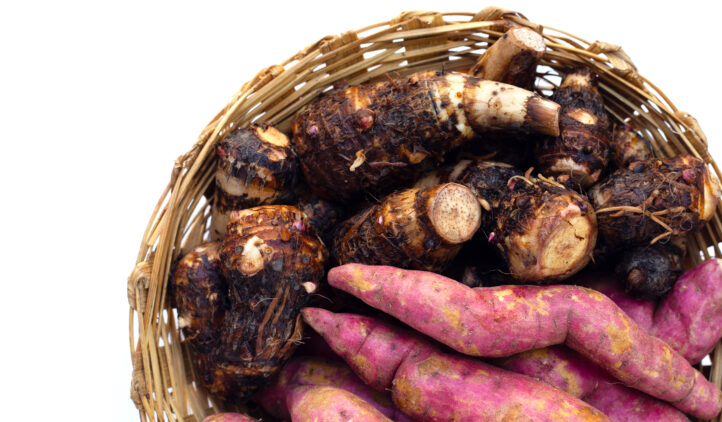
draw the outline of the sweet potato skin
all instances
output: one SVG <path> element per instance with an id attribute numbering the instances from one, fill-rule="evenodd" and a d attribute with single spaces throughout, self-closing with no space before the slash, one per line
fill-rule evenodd
<path id="1" fill-rule="evenodd" d="M 287 396 L 293 389 L 299 386 L 330 386 L 350 392 L 368 403 L 384 415 L 395 420 L 400 412 L 394 407 L 390 397 L 386 392 L 379 392 L 366 385 L 342 362 L 335 362 L 320 358 L 310 357 L 294 358 L 281 370 L 274 383 L 262 389 L 255 397 L 257 402 L 272 416 L 288 420 L 290 417 L 289 408 L 287 404 Z"/>
<path id="2" fill-rule="evenodd" d="M 622 382 L 658 398 L 672 403 L 679 409 L 699 417 L 714 417 L 722 408 L 722 393 L 664 342 L 646 333 L 609 299 L 594 290 L 575 286 L 506 286 L 472 289 L 437 274 L 386 267 L 378 267 L 349 264 L 331 269 L 328 275 L 330 284 L 356 296 L 373 306 L 399 319 L 403 322 L 462 353 L 474 356 L 500 357 L 550 345 L 563 343 L 604 368 Z"/>
<path id="3" fill-rule="evenodd" d="M 695 364 L 712 351 L 722 335 L 722 260 L 715 258 L 706 261 L 681 276 L 670 293 L 656 310 L 651 334 L 664 340 L 683 355 L 690 363 Z"/>
<path id="4" fill-rule="evenodd" d="M 349 314 L 334 314 L 318 308 L 307 308 L 303 310 L 304 319 L 328 341 L 362 379 L 381 390 L 391 388 L 394 401 L 399 408 L 415 420 L 432 421 L 549 421 L 556 420 L 579 421 L 608 421 L 604 415 L 579 400 L 551 387 L 524 376 L 514 374 L 473 359 L 443 353 L 426 340 L 373 318 Z"/>
<path id="5" fill-rule="evenodd" d="M 712 351 L 722 336 L 722 259 L 713 258 L 684 273 L 677 281 L 672 291 L 655 309 L 655 302 L 633 298 L 623 291 L 619 280 L 607 274 L 586 274 L 574 279 L 574 282 L 586 285 L 600 291 L 611 299 L 642 328 L 667 343 L 693 365 L 698 363 Z"/>
<path id="6" fill-rule="evenodd" d="M 228 412 L 224 413 L 219 413 L 206 417 L 202 422 L 261 422 L 256 419 L 243 414 L 237 413 Z"/>
<path id="7" fill-rule="evenodd" d="M 359 397 L 343 389 L 325 386 L 299 386 L 290 391 L 288 398 L 291 420 L 295 422 L 393 422 Z"/>
<path id="8" fill-rule="evenodd" d="M 641 328 L 648 332 L 652 329 L 656 303 L 650 300 L 634 298 L 624 291 L 622 282 L 616 274 L 591 271 L 586 271 L 570 280 L 572 284 L 580 285 L 591 288 L 600 292 L 609 298 L 622 310 Z"/>
<path id="9" fill-rule="evenodd" d="M 504 368 L 545 382 L 587 402 L 616 422 L 629 421 L 689 421 L 684 414 L 668 404 L 621 384 L 609 376 L 599 367 L 567 347 L 557 345 L 525 352 L 506 358 L 499 359 L 493 362 Z"/>

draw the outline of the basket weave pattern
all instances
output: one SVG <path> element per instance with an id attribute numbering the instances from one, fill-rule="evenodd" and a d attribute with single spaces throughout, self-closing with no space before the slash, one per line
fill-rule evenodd
<path id="1" fill-rule="evenodd" d="M 209 237 L 210 204 L 203 195 L 213 181 L 215 162 L 213 145 L 233 128 L 265 120 L 288 134 L 291 120 L 298 110 L 315 97 L 331 88 L 408 74 L 422 70 L 466 70 L 473 66 L 479 56 L 507 29 L 513 26 L 525 26 L 542 33 L 548 47 L 539 69 L 536 86 L 539 92 L 547 94 L 560 82 L 558 71 L 584 64 L 599 74 L 599 87 L 609 113 L 616 122 L 627 122 L 643 132 L 657 156 L 672 156 L 684 153 L 702 158 L 720 178 L 720 171 L 708 152 L 705 135 L 693 117 L 677 109 L 662 91 L 638 73 L 633 63 L 620 47 L 597 41 L 592 43 L 557 29 L 532 23 L 519 13 L 491 7 L 476 13 L 405 12 L 391 20 L 337 36 L 326 36 L 280 64 L 265 68 L 244 85 L 204 129 L 191 149 L 175 161 L 170 181 L 154 210 L 143 238 L 136 265 L 128 280 L 130 352 L 133 358 L 131 398 L 139 409 L 141 420 L 160 419 L 198 421 L 220 409 L 197 384 L 187 349 L 182 340 L 175 313 L 169 302 L 167 282 L 172 262 Z M 694 265 L 711 256 L 722 256 L 719 247 L 722 234 L 721 204 L 713 219 L 700 232 L 688 237 L 689 254 Z M 712 367 L 701 368 L 718 387 L 722 386 L 722 346 L 720 342 L 712 355 Z"/>

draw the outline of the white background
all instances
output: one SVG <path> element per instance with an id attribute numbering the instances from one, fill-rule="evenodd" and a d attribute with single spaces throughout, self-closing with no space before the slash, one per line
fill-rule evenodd
<path id="1" fill-rule="evenodd" d="M 1 262 L 2 370 L 0 376 L 10 395 L 3 393 L 3 418 L 31 414 L 30 419 L 137 420 L 137 413 L 129 398 L 130 364 L 126 278 L 133 268 L 141 237 L 156 201 L 169 179 L 174 158 L 188 150 L 200 131 L 241 85 L 263 67 L 281 61 L 325 35 L 335 34 L 392 18 L 403 10 L 478 11 L 489 3 L 470 1 L 380 1 L 292 2 L 265 1 L 245 2 L 22 2 L 22 6 L 0 5 L 0 110 Z M 589 40 L 597 39 L 622 45 L 644 75 L 663 89 L 679 108 L 696 116 L 709 138 L 713 155 L 722 158 L 719 65 L 719 3 L 695 1 L 678 2 L 588 1 L 561 2 L 497 0 L 496 5 L 522 12 L 534 21 L 563 29 Z"/>

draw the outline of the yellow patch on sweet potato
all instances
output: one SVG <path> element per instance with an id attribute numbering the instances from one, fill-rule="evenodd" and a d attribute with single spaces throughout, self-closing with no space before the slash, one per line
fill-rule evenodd
<path id="1" fill-rule="evenodd" d="M 590 298 L 596 301 L 600 301 L 608 300 L 608 298 L 604 295 L 596 290 L 590 289 L 585 288 L 585 289 L 587 293 Z"/>
<path id="2" fill-rule="evenodd" d="M 353 278 L 349 284 L 354 289 L 360 292 L 364 293 L 369 291 L 375 288 L 375 285 L 365 279 L 363 271 L 358 267 L 354 272 Z"/>
<path id="3" fill-rule="evenodd" d="M 393 393 L 394 402 L 400 410 L 408 414 L 423 414 L 424 410 L 424 404 L 422 400 L 422 389 L 416 386 L 405 377 L 401 376 L 395 378 L 393 382 Z"/>
<path id="4" fill-rule="evenodd" d="M 564 361 L 559 365 L 557 367 L 557 371 L 562 379 L 564 380 L 567 386 L 567 392 L 576 397 L 581 397 L 583 392 L 579 384 L 577 376 L 572 372 L 571 372 L 566 368 L 569 361 Z"/>
<path id="5" fill-rule="evenodd" d="M 528 416 L 524 414 L 522 405 L 518 403 L 505 409 L 504 414 L 499 416 L 502 416 L 500 420 L 503 422 L 512 422 L 516 421 L 529 420 Z"/>
<path id="6" fill-rule="evenodd" d="M 448 307 L 444 307 L 442 311 L 449 325 L 450 325 L 455 329 L 462 335 L 464 336 L 468 334 L 468 330 L 461 324 L 460 317 L 460 310 L 452 308 L 447 306 Z"/>
<path id="7" fill-rule="evenodd" d="M 506 290 L 502 290 L 494 292 L 494 294 L 499 300 L 503 302 L 505 297 L 513 294 L 512 290 L 508 289 L 504 289 Z"/>
<path id="8" fill-rule="evenodd" d="M 351 359 L 354 365 L 359 368 L 367 368 L 369 364 L 369 363 L 366 357 L 362 354 L 355 354 Z"/>
<path id="9" fill-rule="evenodd" d="M 606 335 L 610 338 L 612 353 L 616 355 L 622 355 L 631 349 L 633 345 L 629 331 L 629 323 L 625 315 L 620 318 L 625 328 L 621 328 L 613 323 L 607 324 L 605 331 Z"/>

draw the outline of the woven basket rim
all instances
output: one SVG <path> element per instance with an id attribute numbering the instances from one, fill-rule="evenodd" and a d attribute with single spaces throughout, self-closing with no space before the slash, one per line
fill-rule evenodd
<path id="1" fill-rule="evenodd" d="M 689 153 L 703 159 L 722 180 L 720 170 L 708 152 L 706 138 L 697 121 L 690 115 L 677 109 L 663 92 L 640 74 L 631 59 L 619 46 L 598 41 L 590 42 L 561 30 L 531 22 L 521 13 L 491 6 L 476 13 L 417 11 L 403 12 L 392 19 L 334 36 L 327 36 L 301 50 L 281 63 L 264 68 L 235 94 L 227 105 L 208 123 L 191 149 L 175 160 L 170 182 L 163 191 L 144 233 L 136 264 L 128 280 L 130 350 L 133 362 L 131 397 L 138 408 L 141 419 L 200 420 L 217 406 L 193 381 L 195 375 L 179 333 L 177 321 L 167 296 L 166 284 L 172 261 L 207 237 L 210 206 L 203 195 L 213 181 L 213 145 L 234 127 L 244 126 L 261 119 L 288 133 L 292 116 L 309 101 L 335 85 L 354 84 L 385 77 L 390 73 L 403 75 L 420 70 L 467 70 L 480 54 L 506 29 L 516 26 L 530 27 L 544 36 L 548 48 L 541 63 L 549 72 L 538 75 L 537 88 L 545 94 L 558 83 L 558 70 L 581 64 L 591 67 L 599 76 L 599 86 L 607 104 L 606 108 L 616 122 L 632 122 L 651 143 L 657 156 L 668 156 Z M 722 205 L 718 205 L 714 218 L 701 231 L 687 238 L 694 265 L 713 256 L 722 256 L 719 246 L 722 235 Z M 713 352 L 709 378 L 717 387 L 722 387 L 722 341 Z M 715 421 L 722 422 L 721 415 Z"/>

